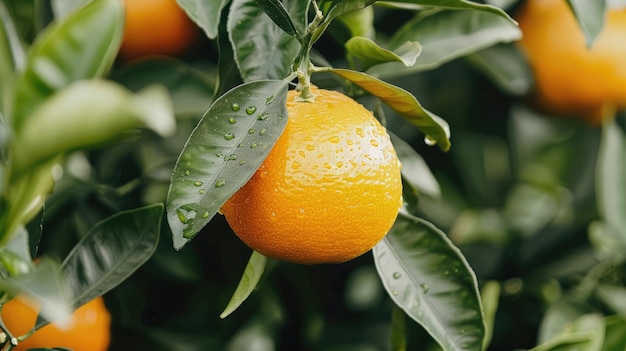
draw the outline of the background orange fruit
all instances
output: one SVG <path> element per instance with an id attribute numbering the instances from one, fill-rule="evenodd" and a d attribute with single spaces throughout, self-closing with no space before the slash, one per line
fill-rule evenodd
<path id="1" fill-rule="evenodd" d="M 150 55 L 159 55 L 178 56 L 184 54 L 191 46 L 195 40 L 198 28 L 178 5 L 175 0 L 125 0 L 125 25 L 123 41 L 120 51 L 120 57 L 125 60 L 129 60 Z"/>
<path id="2" fill-rule="evenodd" d="M 386 131 L 368 110 L 352 99 L 338 92 L 312 88 L 313 93 L 318 95 L 315 102 L 295 102 L 295 91 L 289 91 L 287 99 L 288 123 L 269 155 L 251 179 L 224 204 L 221 210 L 235 233 L 250 247 L 267 256 L 286 261 L 308 264 L 345 262 L 366 252 L 382 239 L 394 222 L 402 202 L 401 166 Z"/>
<path id="3" fill-rule="evenodd" d="M 565 0 L 526 0 L 515 16 L 523 33 L 523 37 L 519 42 L 528 58 L 534 73 L 536 84 L 536 98 L 539 106 L 550 113 L 580 116 L 593 123 L 599 123 L 605 114 L 626 106 L 626 9 L 609 9 L 605 26 L 590 49 L 586 45 L 584 36 Z"/>
<path id="4" fill-rule="evenodd" d="M 102 297 L 98 297 L 77 309 L 73 312 L 66 328 L 61 328 L 54 324 L 50 324 L 38 330 L 27 339 L 20 342 L 14 350 L 19 351 L 31 348 L 58 347 L 63 347 L 78 351 L 102 351 L 107 350 L 110 342 L 110 324 L 111 316 L 105 305 Z M 37 312 L 16 297 L 6 303 L 2 309 L 2 318 L 10 332 L 17 337 L 29 332 L 35 324 Z"/>

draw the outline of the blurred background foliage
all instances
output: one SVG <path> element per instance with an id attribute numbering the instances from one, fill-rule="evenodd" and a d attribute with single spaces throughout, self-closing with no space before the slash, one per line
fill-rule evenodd
<path id="1" fill-rule="evenodd" d="M 361 101 L 384 118 L 387 127 L 422 155 L 438 181 L 438 190 L 421 192 L 417 208 L 424 217 L 449 234 L 475 271 L 482 289 L 492 282 L 485 307 L 495 309 L 491 350 L 531 349 L 562 329 L 563 323 L 589 312 L 612 316 L 606 326 L 624 329 L 624 319 L 619 313 L 626 312 L 626 291 L 623 287 L 624 266 L 611 247 L 598 211 L 597 186 L 598 162 L 603 129 L 578 119 L 548 116 L 534 110 L 526 101 L 533 84 L 529 66 L 514 43 L 494 43 L 407 73 L 387 76 L 387 80 L 413 93 L 424 107 L 446 119 L 452 131 L 452 149 L 447 153 L 424 144 L 424 136 L 394 113 L 365 98 Z M 163 225 L 160 245 L 150 260 L 125 282 L 104 296 L 113 316 L 111 349 L 196 350 L 317 350 L 388 350 L 393 306 L 381 284 L 370 254 L 340 265 L 305 266 L 274 262 L 266 271 L 255 293 L 234 313 L 224 320 L 218 318 L 235 288 L 251 251 L 235 237 L 222 217 L 217 215 L 196 239 L 179 252 L 173 251 L 167 225 Z M 116 63 L 109 77 L 135 91 L 155 82 L 166 86 L 172 97 L 178 125 L 177 134 L 167 140 L 147 130 L 135 139 L 94 151 L 74 153 L 68 160 L 64 177 L 59 180 L 45 207 L 43 222 L 47 232 L 38 248 L 41 255 L 63 258 L 84 233 L 99 221 L 122 210 L 164 201 L 175 161 L 190 132 L 218 93 L 239 80 L 232 62 L 219 62 L 221 40 L 198 35 L 194 45 L 178 58 L 155 57 Z M 30 41 L 52 15 L 46 2 L 10 0 L 9 4 L 23 37 Z M 376 5 L 370 14 L 377 41 L 385 43 L 403 25 L 423 12 Z M 345 41 L 351 37 L 350 27 L 337 20 L 315 46 L 317 57 L 337 66 L 346 66 Z M 437 349 L 428 336 L 417 325 L 408 324 L 408 350 Z M 518 2 L 491 0 L 493 4 L 514 12 Z M 319 74 L 317 84 L 340 86 L 331 78 Z M 619 113 L 615 120 L 621 128 L 625 118 Z M 623 351 L 624 338 L 614 344 Z"/>

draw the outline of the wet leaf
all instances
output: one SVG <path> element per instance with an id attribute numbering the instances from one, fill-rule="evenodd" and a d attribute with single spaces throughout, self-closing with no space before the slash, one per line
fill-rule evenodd
<path id="1" fill-rule="evenodd" d="M 287 113 L 285 104 L 288 81 L 266 80 L 246 83 L 231 90 L 216 100 L 193 131 L 180 155 L 174 170 L 167 200 L 167 217 L 172 231 L 174 247 L 179 250 L 204 227 L 217 212 L 224 202 L 250 178 L 268 155 L 275 141 L 281 134 L 287 121 Z"/>
<path id="2" fill-rule="evenodd" d="M 220 318 L 225 318 L 233 312 L 246 300 L 256 287 L 265 269 L 268 261 L 267 257 L 255 251 L 253 251 L 251 256 L 239 283 L 224 311 L 220 314 Z"/>
<path id="3" fill-rule="evenodd" d="M 4 115 L 9 110 L 4 106 L 13 98 L 14 81 L 18 72 L 22 70 L 25 63 L 25 50 L 23 47 L 14 22 L 4 2 L 0 2 L 0 7 L 0 115 Z M 2 145 L 1 139 L 4 137 L 0 134 L 0 154 Z"/>
<path id="4" fill-rule="evenodd" d="M 462 254 L 443 233 L 432 225 L 420 219 L 401 212 L 390 232 L 373 250 L 374 262 L 385 287 L 391 298 L 407 315 L 421 325 L 444 350 L 481 351 L 485 334 L 485 324 L 475 276 Z"/>
<path id="5" fill-rule="evenodd" d="M 424 6 L 430 6 L 449 9 L 460 10 L 465 10 L 463 9 L 481 11 L 498 15 L 514 24 L 516 22 L 504 11 L 498 7 L 486 4 L 482 4 L 475 2 L 463 0 L 393 0 L 394 3 L 403 3 Z"/>
<path id="6" fill-rule="evenodd" d="M 450 147 L 450 133 L 448 124 L 441 118 L 423 108 L 412 94 L 401 88 L 390 84 L 361 72 L 354 71 L 343 69 L 328 69 L 328 71 L 340 76 L 350 81 L 383 101 L 391 108 L 417 127 L 423 133 L 424 133 L 431 143 L 436 142 L 442 150 L 447 151 Z"/>

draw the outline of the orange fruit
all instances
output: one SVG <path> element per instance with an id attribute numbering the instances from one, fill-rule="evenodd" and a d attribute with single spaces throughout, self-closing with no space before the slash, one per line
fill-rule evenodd
<path id="1" fill-rule="evenodd" d="M 34 333 L 25 340 L 20 342 L 13 350 L 18 351 L 33 348 L 42 348 L 63 347 L 78 351 L 106 351 L 110 342 L 110 323 L 111 317 L 101 296 L 80 307 L 73 312 L 67 325 L 62 327 L 53 323 L 45 326 Z M 2 318 L 10 332 L 17 337 L 29 332 L 35 324 L 38 313 L 18 298 L 14 298 L 6 303 L 2 309 Z"/>
<path id="2" fill-rule="evenodd" d="M 250 247 L 266 256 L 290 262 L 308 264 L 345 262 L 365 253 L 381 240 L 394 223 L 402 202 L 401 166 L 385 128 L 375 119 L 371 112 L 355 101 L 339 92 L 314 88 L 312 92 L 317 95 L 314 102 L 295 101 L 296 93 L 289 90 L 287 99 L 288 121 L 285 129 L 260 167 L 249 181 L 224 204 L 221 211 L 237 236 Z"/>
<path id="3" fill-rule="evenodd" d="M 125 23 L 124 34 L 119 56 L 124 60 L 129 60 L 151 55 L 179 56 L 185 53 L 195 41 L 198 28 L 178 5 L 176 0 L 125 0 Z"/>
<path id="4" fill-rule="evenodd" d="M 526 55 L 533 70 L 536 84 L 535 99 L 538 106 L 547 112 L 559 115 L 579 116 L 592 123 L 600 123 L 604 116 L 616 109 L 626 107 L 626 29 L 626 9 L 609 8 L 604 27 L 590 49 L 587 47 L 583 33 L 565 0 L 526 0 L 515 15 L 524 37 L 518 42 Z"/>

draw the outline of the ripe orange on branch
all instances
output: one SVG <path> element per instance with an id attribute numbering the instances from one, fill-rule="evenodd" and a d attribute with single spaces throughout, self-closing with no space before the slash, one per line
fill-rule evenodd
<path id="1" fill-rule="evenodd" d="M 599 123 L 605 115 L 617 109 L 626 107 L 626 33 L 626 9 L 609 9 L 604 27 L 591 47 L 587 47 L 583 33 L 565 0 L 526 0 L 515 16 L 523 33 L 523 37 L 519 42 L 525 53 L 533 70 L 536 84 L 536 103 L 543 109 L 552 114 L 579 116 L 592 123 Z"/>
<path id="2" fill-rule="evenodd" d="M 180 7 L 175 0 L 124 0 L 125 8 L 125 24 L 123 40 L 120 50 L 120 57 L 125 60 L 129 60 L 151 55 L 157 55 L 178 56 L 184 54 L 192 45 L 196 38 L 198 28 Z"/>
<path id="3" fill-rule="evenodd" d="M 393 225 L 402 202 L 401 166 L 386 130 L 366 108 L 340 92 L 311 88 L 316 97 L 314 102 L 296 101 L 296 93 L 289 90 L 287 99 L 288 123 L 267 158 L 249 181 L 223 205 L 221 211 L 237 236 L 250 247 L 264 255 L 286 261 L 307 264 L 344 262 L 362 255 L 380 241 Z"/>
<path id="4" fill-rule="evenodd" d="M 75 310 L 66 325 L 62 327 L 53 323 L 49 324 L 38 330 L 23 341 L 19 342 L 17 347 L 11 349 L 17 351 L 26 350 L 32 348 L 43 348 L 62 347 L 71 349 L 75 351 L 107 351 L 110 341 L 110 326 L 111 316 L 105 305 L 102 297 L 98 297 Z M 36 322 L 37 312 L 16 297 L 6 303 L 2 309 L 2 318 L 9 331 L 16 337 L 26 334 L 32 329 Z"/>

